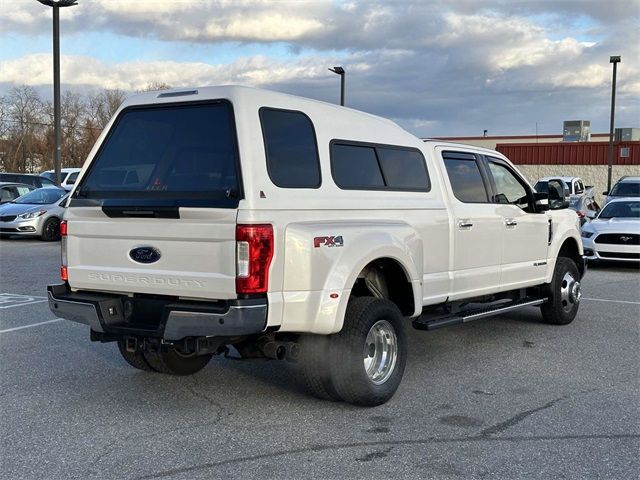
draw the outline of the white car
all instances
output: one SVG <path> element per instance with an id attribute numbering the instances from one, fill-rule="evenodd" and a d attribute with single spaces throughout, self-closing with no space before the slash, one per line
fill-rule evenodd
<path id="1" fill-rule="evenodd" d="M 590 261 L 605 260 L 636 262 L 640 260 L 640 199 L 634 198 L 621 198 L 612 200 L 603 207 L 598 216 L 584 226 L 581 233 L 585 258 Z"/>
<path id="2" fill-rule="evenodd" d="M 60 186 L 66 190 L 70 191 L 75 183 L 82 168 L 61 168 L 61 182 Z M 55 182 L 55 170 L 49 170 L 42 173 L 41 176 L 45 177 L 54 182 Z"/>

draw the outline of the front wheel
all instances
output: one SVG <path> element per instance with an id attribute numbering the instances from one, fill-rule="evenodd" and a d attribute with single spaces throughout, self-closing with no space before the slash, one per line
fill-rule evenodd
<path id="1" fill-rule="evenodd" d="M 346 313 L 343 329 L 332 337 L 330 351 L 332 383 L 338 395 L 346 402 L 366 406 L 375 406 L 387 402 L 395 393 L 401 381 L 406 364 L 407 348 L 406 321 L 395 304 L 387 300 L 370 297 L 358 297 L 350 300 Z"/>
<path id="2" fill-rule="evenodd" d="M 558 325 L 565 325 L 571 323 L 576 317 L 581 297 L 580 275 L 577 267 L 575 263 L 572 259 L 565 257 L 558 257 L 552 281 L 549 287 L 550 292 L 547 301 L 541 307 L 543 319 L 546 323 Z"/>
<path id="3" fill-rule="evenodd" d="M 54 217 L 47 220 L 43 225 L 41 239 L 44 241 L 57 241 L 60 237 L 60 220 Z"/>

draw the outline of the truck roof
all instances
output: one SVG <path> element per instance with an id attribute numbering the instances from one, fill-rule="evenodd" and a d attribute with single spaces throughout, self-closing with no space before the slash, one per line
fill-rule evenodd
<path id="1" fill-rule="evenodd" d="M 259 108 L 266 107 L 299 110 L 312 117 L 317 131 L 322 130 L 336 138 L 347 138 L 353 140 L 360 138 L 366 141 L 371 141 L 371 137 L 377 137 L 377 130 L 385 133 L 379 139 L 379 143 L 417 144 L 424 142 L 458 149 L 462 148 L 482 152 L 496 156 L 504 157 L 494 150 L 465 144 L 445 141 L 437 139 L 422 139 L 410 133 L 391 120 L 368 113 L 339 105 L 308 98 L 257 88 L 234 85 L 218 86 L 189 87 L 139 93 L 126 98 L 120 109 L 135 106 L 207 100 L 228 99 L 233 105 L 237 121 L 242 122 L 242 113 L 254 115 Z"/>
<path id="2" fill-rule="evenodd" d="M 454 142 L 432 138 L 421 138 L 422 141 L 426 143 L 431 143 L 435 145 L 454 148 L 458 149 L 463 148 L 475 151 L 480 151 L 491 155 L 495 157 L 504 157 L 504 155 L 494 150 L 487 148 L 458 142 Z"/>
<path id="3" fill-rule="evenodd" d="M 399 132 L 417 138 L 391 120 L 361 111 L 330 103 L 299 96 L 252 87 L 233 85 L 212 86 L 181 88 L 144 92 L 130 96 L 123 103 L 121 108 L 137 105 L 144 105 L 208 100 L 227 99 L 233 104 L 235 109 L 251 106 L 254 111 L 263 106 L 268 107 L 300 110 L 310 115 L 315 113 L 328 116 L 330 119 L 333 114 L 354 122 L 366 121 L 370 126 L 377 124 L 387 129 L 395 129 Z"/>

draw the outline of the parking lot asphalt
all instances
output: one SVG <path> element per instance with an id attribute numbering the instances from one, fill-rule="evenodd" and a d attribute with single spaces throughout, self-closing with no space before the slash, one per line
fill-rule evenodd
<path id="1" fill-rule="evenodd" d="M 637 268 L 608 265 L 590 269 L 582 284 L 584 297 L 577 319 L 568 327 L 541 324 L 539 310 L 532 307 L 462 326 L 428 332 L 410 331 L 410 353 L 404 380 L 393 400 L 377 408 L 363 408 L 317 400 L 306 394 L 295 366 L 286 362 L 216 358 L 202 371 L 192 377 L 173 377 L 136 371 L 122 360 L 114 344 L 90 343 L 88 328 L 55 318 L 44 300 L 46 285 L 58 280 L 59 243 L 0 239 L 0 295 L 0 313 L 0 479 L 77 479 L 346 478 L 501 478 L 604 478 L 619 479 L 636 478 L 640 469 L 640 275 Z"/>

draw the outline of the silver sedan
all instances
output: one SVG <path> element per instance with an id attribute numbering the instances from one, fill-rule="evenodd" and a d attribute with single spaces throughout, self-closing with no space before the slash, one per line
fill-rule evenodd
<path id="1" fill-rule="evenodd" d="M 13 201 L 0 206 L 0 236 L 7 236 L 18 235 L 39 237 L 45 241 L 54 241 L 60 238 L 59 226 L 64 213 L 64 204 L 68 192 L 62 188 L 40 188 L 21 196 Z"/>

